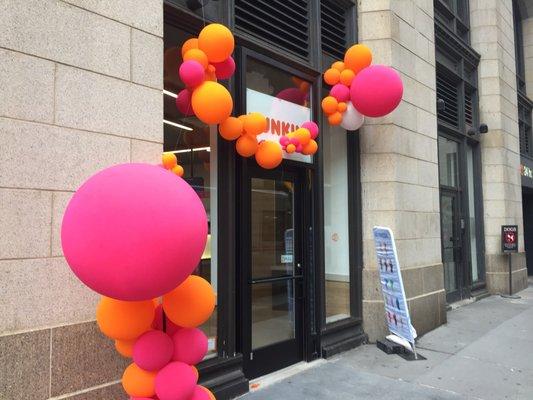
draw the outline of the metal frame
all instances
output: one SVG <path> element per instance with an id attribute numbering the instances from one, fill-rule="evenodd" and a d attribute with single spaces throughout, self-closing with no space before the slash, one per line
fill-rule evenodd
<path id="1" fill-rule="evenodd" d="M 350 257 L 350 309 L 353 317 L 325 325 L 325 304 L 323 210 L 323 194 L 322 181 L 323 160 L 319 151 L 315 156 L 313 164 L 304 165 L 294 161 L 284 160 L 282 168 L 289 170 L 301 170 L 308 187 L 312 189 L 304 207 L 314 211 L 308 216 L 310 229 L 308 239 L 309 248 L 304 262 L 308 265 L 314 264 L 315 276 L 307 276 L 305 282 L 306 290 L 313 295 L 306 301 L 304 323 L 304 359 L 309 360 L 332 355 L 361 343 L 365 338 L 362 326 L 362 248 L 361 197 L 359 138 L 357 133 L 351 131 L 348 135 L 348 174 Z M 225 211 L 218 213 L 219 227 L 224 227 L 224 235 L 218 236 L 218 264 L 219 300 L 217 332 L 218 338 L 217 357 L 205 361 L 200 364 L 202 383 L 212 388 L 220 399 L 232 397 L 248 390 L 248 383 L 242 372 L 242 332 L 239 328 L 242 299 L 238 297 L 241 284 L 239 267 L 243 256 L 239 248 L 240 226 L 240 212 L 238 206 L 242 199 L 243 189 L 241 178 L 245 169 L 251 167 L 256 162 L 236 156 L 233 144 L 218 137 L 218 170 L 232 172 L 218 175 L 218 195 L 218 208 Z M 310 5 L 310 60 L 305 60 L 236 30 L 236 56 L 240 65 L 237 75 L 229 83 L 229 89 L 234 93 L 235 113 L 242 113 L 245 109 L 245 76 L 246 68 L 242 61 L 250 56 L 313 82 L 312 96 L 313 106 L 313 119 L 321 125 L 327 122 L 320 111 L 321 85 L 321 72 L 326 61 L 321 50 L 319 0 L 311 0 Z M 171 0 L 165 0 L 165 23 L 173 24 L 192 33 L 197 33 L 204 25 L 198 14 L 185 9 Z M 220 21 L 233 28 L 233 0 L 228 0 L 221 9 Z M 355 11 L 348 22 L 348 43 L 356 41 L 356 16 Z M 351 4 L 356 9 L 353 0 L 339 0 L 339 4 Z"/>

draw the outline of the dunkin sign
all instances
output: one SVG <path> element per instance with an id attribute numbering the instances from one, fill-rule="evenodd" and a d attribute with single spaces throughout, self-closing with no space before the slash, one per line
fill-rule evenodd
<path id="1" fill-rule="evenodd" d="M 258 112 L 263 114 L 267 119 L 267 131 L 257 136 L 258 141 L 267 140 L 279 141 L 280 137 L 299 128 L 302 123 L 311 120 L 311 108 L 303 106 L 262 93 L 248 88 L 246 94 L 247 113 L 252 112 Z M 298 153 L 288 154 L 283 151 L 283 158 L 310 163 L 312 162 L 312 156 Z"/>

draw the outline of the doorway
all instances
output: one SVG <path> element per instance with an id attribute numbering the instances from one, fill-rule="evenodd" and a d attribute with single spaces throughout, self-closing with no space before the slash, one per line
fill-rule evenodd
<path id="1" fill-rule="evenodd" d="M 304 287 L 303 244 L 304 214 L 303 210 L 304 180 L 300 172 L 283 170 L 268 171 L 255 167 L 250 167 L 245 174 L 243 189 L 244 197 L 241 227 L 244 233 L 242 240 L 243 250 L 241 290 L 242 302 L 242 338 L 245 376 L 250 379 L 275 371 L 303 360 L 304 338 L 303 320 L 304 306 Z"/>

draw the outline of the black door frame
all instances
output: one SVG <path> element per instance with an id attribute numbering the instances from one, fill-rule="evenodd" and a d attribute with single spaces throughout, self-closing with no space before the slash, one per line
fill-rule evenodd
<path id="1" fill-rule="evenodd" d="M 245 374 L 249 379 L 257 377 L 293 364 L 304 359 L 304 350 L 307 339 L 304 323 L 307 319 L 306 314 L 306 308 L 305 282 L 308 277 L 305 261 L 305 251 L 308 246 L 306 232 L 308 230 L 310 209 L 305 205 L 309 192 L 306 181 L 304 169 L 287 166 L 282 166 L 272 170 L 264 170 L 250 160 L 246 160 L 242 173 L 241 212 L 241 236 L 239 244 L 241 248 L 240 276 L 240 326 L 242 342 L 243 365 Z M 286 179 L 294 182 L 294 265 L 300 264 L 301 268 L 295 268 L 292 277 L 286 276 L 277 278 L 256 279 L 251 274 L 251 214 L 253 205 L 251 203 L 251 182 L 253 178 L 280 180 Z M 251 314 L 252 298 L 251 291 L 254 284 L 289 281 L 294 282 L 295 338 L 259 349 L 252 349 L 252 325 Z"/>

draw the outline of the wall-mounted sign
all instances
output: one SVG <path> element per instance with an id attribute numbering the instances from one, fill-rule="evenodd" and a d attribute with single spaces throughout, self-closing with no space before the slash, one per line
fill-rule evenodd
<path id="1" fill-rule="evenodd" d="M 507 253 L 518 252 L 518 225 L 502 225 L 501 234 L 502 252 Z"/>
<path id="2" fill-rule="evenodd" d="M 303 106 L 247 88 L 246 95 L 247 112 L 258 112 L 267 117 L 267 132 L 257 136 L 257 140 L 270 140 L 279 141 L 280 137 L 294 131 L 303 123 L 311 120 L 311 108 Z M 310 163 L 312 162 L 312 156 L 308 155 L 304 155 L 296 152 L 291 154 L 283 153 L 283 158 Z"/>
<path id="3" fill-rule="evenodd" d="M 409 342 L 414 347 L 414 342 L 417 335 L 415 330 L 411 323 L 407 302 L 394 240 L 393 233 L 389 228 L 383 227 L 374 227 L 373 232 L 381 285 L 384 302 L 387 324 L 391 333 Z"/>

